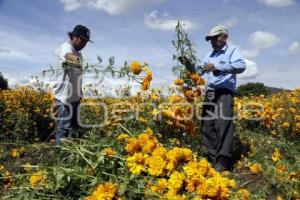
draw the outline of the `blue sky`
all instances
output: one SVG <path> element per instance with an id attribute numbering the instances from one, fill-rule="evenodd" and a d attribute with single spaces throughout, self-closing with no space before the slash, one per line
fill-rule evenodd
<path id="1" fill-rule="evenodd" d="M 88 63 L 95 63 L 97 54 L 101 56 L 106 60 L 109 56 L 114 56 L 117 64 L 123 64 L 125 60 L 129 61 L 136 60 L 149 63 L 154 75 L 154 86 L 171 84 L 174 78 L 171 69 L 174 64 L 171 54 L 164 47 L 175 53 L 171 41 L 175 38 L 174 25 L 178 19 L 186 23 L 186 28 L 191 40 L 195 43 L 198 57 L 200 59 L 211 50 L 210 44 L 204 40 L 205 35 L 214 25 L 223 24 L 229 28 L 229 42 L 239 47 L 247 61 L 247 71 L 239 77 L 238 84 L 257 81 L 262 82 L 269 86 L 280 87 L 292 89 L 299 87 L 300 67 L 299 63 L 300 51 L 300 2 L 296 0 L 191 0 L 66 0 L 43 1 L 39 0 L 0 0 L 0 70 L 9 80 L 11 85 L 15 83 L 27 83 L 31 75 L 37 74 L 51 65 L 56 65 L 56 59 L 53 52 L 62 43 L 68 40 L 67 31 L 71 31 L 76 24 L 82 24 L 88 26 L 91 30 L 91 38 L 95 43 L 89 43 L 83 52 Z"/>

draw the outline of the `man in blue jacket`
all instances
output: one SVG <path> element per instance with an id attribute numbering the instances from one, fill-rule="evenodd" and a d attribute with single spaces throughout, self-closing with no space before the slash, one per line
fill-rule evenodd
<path id="1" fill-rule="evenodd" d="M 234 130 L 233 123 L 234 95 L 236 88 L 236 74 L 242 73 L 246 68 L 246 64 L 244 59 L 237 48 L 227 44 L 228 36 L 228 30 L 223 26 L 214 26 L 205 38 L 207 42 L 210 40 L 213 50 L 207 54 L 201 62 L 200 66 L 194 67 L 196 66 L 186 58 L 181 56 L 179 59 L 186 67 L 190 72 L 198 72 L 202 75 L 207 74 L 207 82 L 205 90 L 205 101 L 203 105 L 201 130 L 203 135 L 203 142 L 206 147 L 208 159 L 217 171 L 221 171 L 230 170 L 232 166 L 232 160 L 233 134 Z"/>

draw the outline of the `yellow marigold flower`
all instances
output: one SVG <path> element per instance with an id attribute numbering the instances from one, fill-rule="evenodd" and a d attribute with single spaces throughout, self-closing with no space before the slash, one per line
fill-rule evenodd
<path id="1" fill-rule="evenodd" d="M 295 125 L 296 129 L 300 129 L 300 122 L 297 122 Z"/>
<path id="2" fill-rule="evenodd" d="M 103 153 L 106 157 L 107 156 L 111 157 L 115 155 L 117 153 L 111 148 L 106 148 L 102 150 L 102 155 Z"/>
<path id="3" fill-rule="evenodd" d="M 135 153 L 134 155 L 127 158 L 127 165 L 129 169 L 130 172 L 137 175 L 141 173 L 143 171 L 145 171 L 145 162 L 147 157 L 148 159 L 148 155 L 147 154 L 139 153 Z"/>
<path id="4" fill-rule="evenodd" d="M 300 171 L 299 169 L 298 173 L 294 172 L 290 172 L 288 175 L 291 180 L 295 180 L 300 178 Z"/>
<path id="5" fill-rule="evenodd" d="M 262 166 L 260 164 L 256 163 L 254 163 L 254 164 L 250 166 L 251 173 L 253 174 L 257 174 L 261 172 L 262 170 Z"/>
<path id="6" fill-rule="evenodd" d="M 14 158 L 19 158 L 20 156 L 18 149 L 13 149 L 11 153 L 11 156 Z"/>
<path id="7" fill-rule="evenodd" d="M 184 80 L 180 79 L 177 79 L 174 81 L 175 85 L 181 86 L 179 85 L 182 85 L 184 82 Z"/>
<path id="8" fill-rule="evenodd" d="M 289 108 L 289 113 L 291 114 L 295 114 L 297 111 L 297 109 L 293 107 Z"/>
<path id="9" fill-rule="evenodd" d="M 143 123 L 147 123 L 149 121 L 144 117 L 140 116 L 138 120 L 139 120 L 139 122 Z"/>
<path id="10" fill-rule="evenodd" d="M 136 61 L 133 61 L 131 64 L 131 70 L 135 75 L 139 75 L 141 73 L 142 69 L 140 62 Z"/>
<path id="11" fill-rule="evenodd" d="M 294 117 L 296 121 L 300 121 L 300 115 L 297 115 Z"/>
<path id="12" fill-rule="evenodd" d="M 151 186 L 151 191 L 158 193 L 164 193 L 167 189 L 168 185 L 168 181 L 166 179 L 162 178 L 158 180 L 156 185 Z"/>
<path id="13" fill-rule="evenodd" d="M 160 111 L 159 111 L 155 108 L 154 110 L 153 108 L 152 115 L 154 116 L 158 116 L 156 115 L 160 114 Z"/>
<path id="14" fill-rule="evenodd" d="M 278 148 L 275 148 L 274 153 L 272 155 L 272 160 L 275 162 L 281 159 L 282 156 L 281 155 Z"/>
<path id="15" fill-rule="evenodd" d="M 126 141 L 130 138 L 129 135 L 122 133 L 124 134 L 120 134 L 117 138 L 118 141 L 123 142 L 128 142 Z"/>
<path id="16" fill-rule="evenodd" d="M 166 172 L 166 162 L 162 157 L 158 156 L 152 156 L 148 158 L 147 157 L 146 162 L 145 162 L 148 167 L 148 173 L 153 176 L 164 176 Z"/>
<path id="17" fill-rule="evenodd" d="M 287 122 L 284 122 L 282 125 L 283 128 L 288 129 L 290 126 L 291 125 Z"/>
<path id="18" fill-rule="evenodd" d="M 41 185 L 45 185 L 47 181 L 47 180 L 46 176 L 45 176 L 43 171 L 39 171 L 37 172 L 36 172 L 30 176 L 29 181 L 31 186 L 34 187 Z"/>
<path id="19" fill-rule="evenodd" d="M 177 95 L 173 96 L 171 96 L 169 97 L 169 101 L 172 103 L 176 103 L 180 102 L 183 98 L 181 96 Z"/>
<path id="20" fill-rule="evenodd" d="M 127 154 L 132 155 L 137 152 L 141 151 L 142 147 L 141 147 L 139 142 L 138 139 L 134 138 L 129 138 L 128 140 L 128 144 L 126 145 L 125 149 L 127 153 Z"/>
<path id="21" fill-rule="evenodd" d="M 283 165 L 279 165 L 278 167 L 277 165 L 276 172 L 280 173 L 284 173 L 286 170 L 285 166 Z"/>
<path id="22" fill-rule="evenodd" d="M 164 159 L 165 161 L 167 158 L 167 152 L 168 152 L 166 148 L 162 146 L 157 147 L 152 153 L 152 156 L 158 156 Z"/>
<path id="23" fill-rule="evenodd" d="M 185 194 L 180 195 L 176 193 L 178 192 L 170 190 L 164 195 L 165 196 L 161 199 L 172 200 L 186 200 L 187 198 Z"/>
<path id="24" fill-rule="evenodd" d="M 282 200 L 284 199 L 280 196 L 277 196 L 277 199 L 275 200 Z"/>
<path id="25" fill-rule="evenodd" d="M 99 200 L 97 199 L 106 200 L 111 200 L 116 198 L 118 191 L 118 186 L 116 184 L 112 183 L 105 183 L 103 184 L 99 184 L 92 193 L 92 194 L 84 199 L 89 200 Z"/>
<path id="26" fill-rule="evenodd" d="M 186 178 L 184 174 L 176 171 L 172 173 L 169 180 L 168 181 L 168 189 L 176 192 L 180 191 L 183 185 L 185 178 Z"/>
<path id="27" fill-rule="evenodd" d="M 143 133 L 138 136 L 138 140 L 141 147 L 142 147 L 142 151 L 150 154 L 151 153 L 156 149 L 158 142 L 156 138 L 153 133 L 153 131 L 149 128 L 147 128 Z"/>
<path id="28" fill-rule="evenodd" d="M 249 200 L 249 196 L 250 194 L 248 190 L 244 189 L 240 189 L 239 191 L 238 189 L 237 195 L 238 193 L 238 198 L 242 200 Z"/>
<path id="29" fill-rule="evenodd" d="M 196 190 L 199 185 L 204 183 L 205 179 L 204 177 L 200 175 L 201 176 L 196 176 L 186 179 L 187 184 L 186 185 L 186 190 L 189 192 L 196 192 Z"/>

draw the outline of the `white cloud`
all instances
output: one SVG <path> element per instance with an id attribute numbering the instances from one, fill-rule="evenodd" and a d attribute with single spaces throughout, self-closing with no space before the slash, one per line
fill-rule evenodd
<path id="1" fill-rule="evenodd" d="M 258 0 L 259 3 L 262 3 L 267 6 L 272 7 L 283 7 L 290 6 L 295 4 L 295 0 Z"/>
<path id="2" fill-rule="evenodd" d="M 290 54 L 295 54 L 300 52 L 300 46 L 299 42 L 295 41 L 289 46 L 288 50 Z"/>
<path id="3" fill-rule="evenodd" d="M 174 31 L 175 28 L 178 22 L 178 20 L 180 20 L 181 23 L 184 24 L 184 27 L 186 30 L 195 28 L 196 26 L 196 24 L 188 20 L 177 19 L 170 19 L 170 17 L 168 13 L 162 13 L 164 14 L 160 17 L 158 16 L 159 12 L 155 10 L 145 16 L 144 22 L 145 24 L 148 28 L 161 30 L 168 31 Z"/>
<path id="4" fill-rule="evenodd" d="M 230 18 L 223 22 L 224 26 L 228 28 L 234 27 L 237 23 L 238 21 L 236 17 L 231 17 L 233 18 Z"/>
<path id="5" fill-rule="evenodd" d="M 260 52 L 264 49 L 270 48 L 271 47 L 279 43 L 280 42 L 280 38 L 273 34 L 269 32 L 263 31 L 256 31 L 249 36 L 248 43 L 250 47 L 250 49 L 246 49 L 242 50 L 242 53 L 244 57 L 249 58 L 253 58 L 259 55 Z"/>
<path id="6" fill-rule="evenodd" d="M 256 57 L 259 53 L 260 52 L 256 49 L 253 49 L 249 50 L 245 49 L 241 51 L 242 55 L 246 58 L 252 58 Z"/>
<path id="7" fill-rule="evenodd" d="M 280 42 L 280 39 L 275 35 L 269 32 L 263 31 L 257 31 L 255 32 L 249 36 L 249 42 L 251 46 L 255 49 L 259 50 L 268 48 L 273 46 Z"/>
<path id="8" fill-rule="evenodd" d="M 243 73 L 238 75 L 238 78 L 243 79 L 253 79 L 257 77 L 259 73 L 257 65 L 255 62 L 247 59 L 245 59 L 246 63 L 246 69 Z"/>
<path id="9" fill-rule="evenodd" d="M 31 55 L 28 54 L 22 51 L 11 48 L 6 47 L 4 48 L 0 48 L 0 58 L 4 60 L 4 59 L 8 60 L 15 59 L 22 60 L 31 61 L 33 60 Z"/>
<path id="10" fill-rule="evenodd" d="M 67 11 L 73 11 L 77 9 L 81 6 L 81 1 L 79 0 L 60 0 L 61 3 L 64 4 L 64 10 Z"/>
<path id="11" fill-rule="evenodd" d="M 60 0 L 60 1 L 64 6 L 65 11 L 74 11 L 80 8 L 81 7 L 94 8 L 92 9 L 102 10 L 112 15 L 116 15 L 124 13 L 128 13 L 133 10 L 136 9 L 155 4 L 158 4 L 163 2 L 166 0 L 151 0 L 153 1 L 147 0 L 96 0 Z"/>

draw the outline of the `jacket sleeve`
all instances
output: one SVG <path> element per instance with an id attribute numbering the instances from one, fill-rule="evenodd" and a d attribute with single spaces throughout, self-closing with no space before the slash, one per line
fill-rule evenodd
<path id="1" fill-rule="evenodd" d="M 218 63 L 212 63 L 214 64 L 216 69 L 229 73 L 235 74 L 239 74 L 245 71 L 246 67 L 246 63 L 244 58 L 243 58 L 241 54 L 237 48 L 234 48 L 230 54 L 229 55 L 228 61 L 223 65 L 221 65 Z"/>

